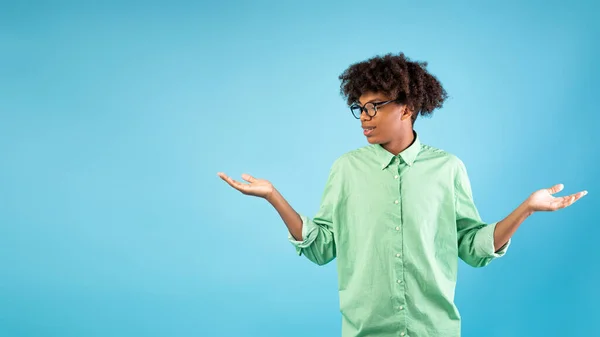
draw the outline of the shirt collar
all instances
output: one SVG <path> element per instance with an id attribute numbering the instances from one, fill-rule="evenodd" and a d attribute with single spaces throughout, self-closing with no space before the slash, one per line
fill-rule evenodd
<path id="1" fill-rule="evenodd" d="M 394 158 L 402 159 L 407 165 L 412 166 L 416 158 L 420 151 L 421 145 L 417 132 L 413 130 L 414 140 L 412 144 L 404 150 L 397 155 L 395 155 L 390 152 L 386 150 L 379 144 L 374 144 L 382 169 L 384 169 L 388 167 Z"/>

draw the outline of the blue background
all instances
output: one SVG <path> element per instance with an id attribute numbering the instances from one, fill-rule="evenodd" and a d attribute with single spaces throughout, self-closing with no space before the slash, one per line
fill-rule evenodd
<path id="1" fill-rule="evenodd" d="M 265 201 L 239 194 L 215 175 L 221 170 L 237 178 L 244 172 L 271 180 L 297 210 L 312 217 L 316 211 L 330 165 L 341 154 L 367 143 L 339 93 L 338 75 L 350 64 L 379 54 L 404 52 L 413 59 L 429 62 L 429 70 L 439 78 L 451 96 L 443 108 L 415 125 L 423 142 L 458 155 L 467 166 L 479 210 L 485 221 L 499 221 L 535 190 L 565 183 L 563 195 L 587 189 L 590 194 L 569 208 L 552 213 L 535 214 L 518 230 L 508 254 L 484 269 L 472 269 L 461 262 L 456 301 L 463 317 L 463 336 L 591 336 L 598 333 L 597 321 L 600 273 L 598 269 L 598 144 L 599 37 L 598 6 L 592 2 L 522 1 L 470 2 L 344 2 L 325 4 L 318 1 L 225 2 L 221 3 L 112 1 L 103 3 L 55 1 L 2 2 L 0 7 L 0 336 L 337 336 L 340 328 L 335 263 L 320 268 L 295 255 L 279 216 Z"/>

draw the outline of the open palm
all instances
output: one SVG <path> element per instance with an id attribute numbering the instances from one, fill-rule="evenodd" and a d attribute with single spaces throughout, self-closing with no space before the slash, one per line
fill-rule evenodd
<path id="1" fill-rule="evenodd" d="M 255 196 L 264 198 L 268 198 L 274 190 L 273 185 L 268 181 L 264 179 L 258 179 L 253 177 L 248 174 L 242 174 L 242 178 L 249 183 L 243 183 L 235 180 L 221 172 L 217 175 L 232 187 L 247 195 Z"/>
<path id="2" fill-rule="evenodd" d="M 539 190 L 531 194 L 527 201 L 533 211 L 555 211 L 569 206 L 587 194 L 587 191 L 583 191 L 570 195 L 559 197 L 552 196 L 555 194 L 563 190 L 563 184 L 558 184 L 550 188 Z"/>

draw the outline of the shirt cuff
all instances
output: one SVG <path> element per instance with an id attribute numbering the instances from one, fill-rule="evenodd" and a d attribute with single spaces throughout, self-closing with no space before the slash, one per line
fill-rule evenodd
<path id="1" fill-rule="evenodd" d="M 500 257 L 504 256 L 511 242 L 511 239 L 505 244 L 497 251 L 494 251 L 494 233 L 497 223 L 498 222 L 487 225 L 479 230 L 476 235 L 475 241 L 475 245 L 477 253 L 483 257 Z"/>
<path id="2" fill-rule="evenodd" d="M 317 234 L 317 228 L 316 224 L 312 221 L 307 216 L 300 214 L 300 217 L 302 221 L 302 240 L 296 240 L 288 231 L 288 239 L 291 243 L 296 249 L 297 253 L 300 255 L 303 248 L 307 248 L 315 239 Z"/>

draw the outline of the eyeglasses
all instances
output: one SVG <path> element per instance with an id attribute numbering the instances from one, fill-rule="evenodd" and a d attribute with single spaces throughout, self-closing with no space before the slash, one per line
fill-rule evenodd
<path id="1" fill-rule="evenodd" d="M 373 117 L 376 115 L 378 107 L 384 106 L 385 105 L 391 102 L 393 102 L 396 100 L 390 100 L 388 101 L 372 103 L 367 103 L 363 106 L 358 105 L 360 104 L 355 103 L 350 106 L 350 109 L 353 115 L 356 119 L 360 119 L 363 110 L 369 117 Z"/>

